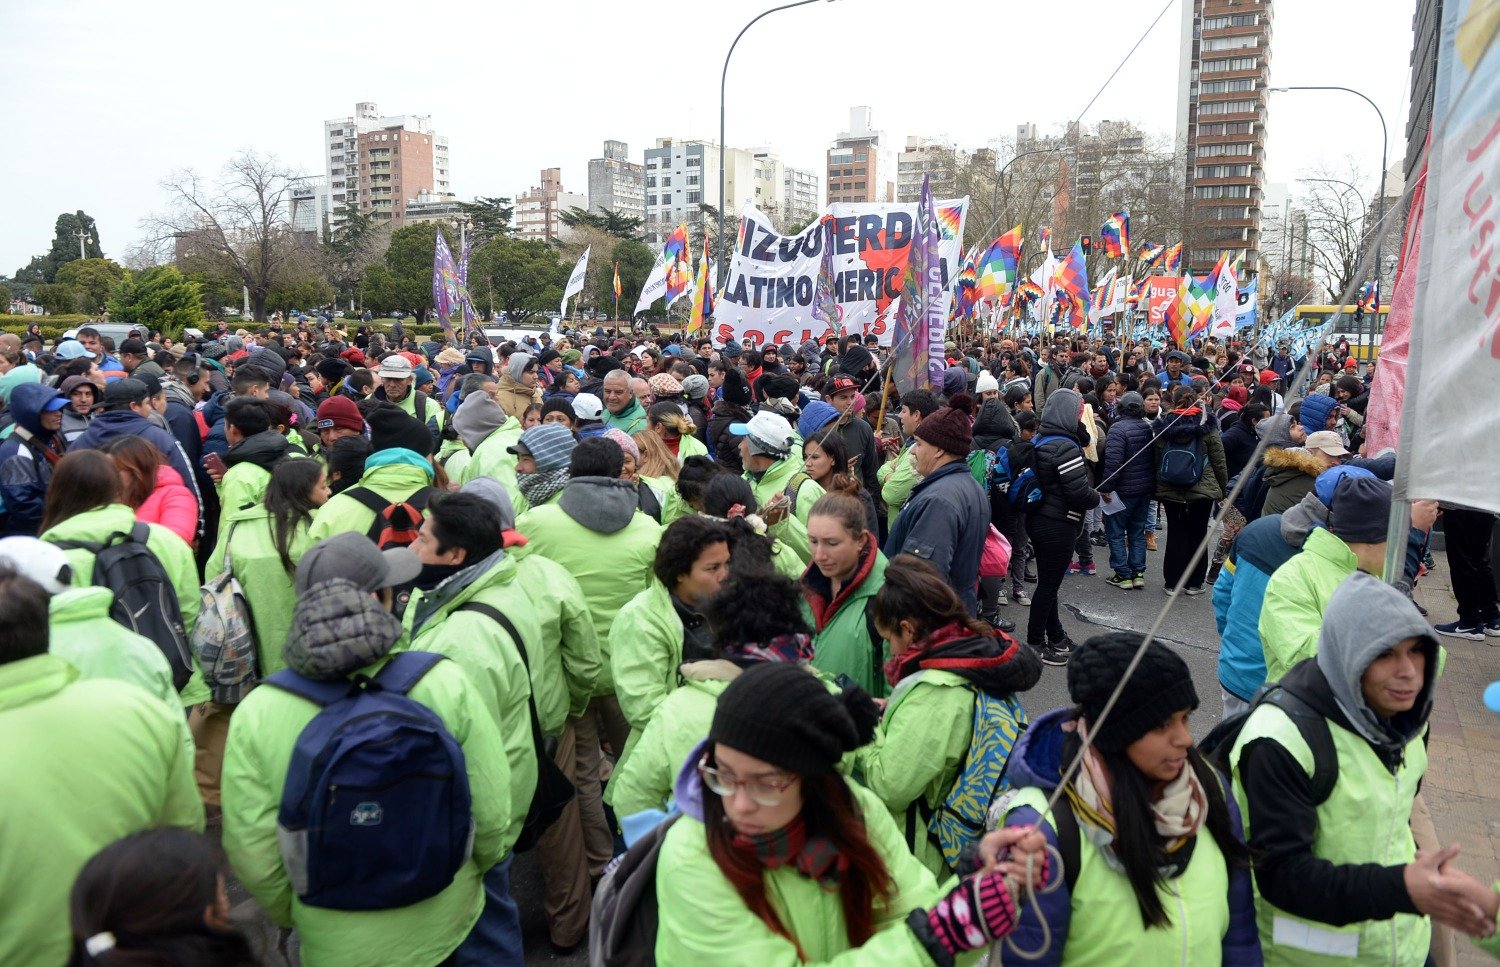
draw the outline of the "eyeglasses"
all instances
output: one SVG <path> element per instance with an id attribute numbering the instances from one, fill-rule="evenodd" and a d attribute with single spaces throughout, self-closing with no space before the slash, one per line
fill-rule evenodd
<path id="1" fill-rule="evenodd" d="M 733 778 L 710 766 L 706 754 L 698 763 L 698 770 L 706 788 L 725 799 L 732 798 L 740 787 L 744 787 L 752 800 L 759 805 L 770 808 L 780 806 L 786 790 L 798 781 L 798 777 L 794 776 L 778 780 L 761 777 L 742 779 Z"/>

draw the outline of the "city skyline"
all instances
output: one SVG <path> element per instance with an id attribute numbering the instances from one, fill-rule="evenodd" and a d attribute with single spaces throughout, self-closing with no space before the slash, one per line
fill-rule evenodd
<path id="1" fill-rule="evenodd" d="M 714 83 L 689 84 L 686 77 L 717 75 L 728 40 L 759 9 L 703 10 L 691 30 L 697 42 L 676 58 L 631 57 L 602 84 L 523 49 L 509 55 L 507 74 L 456 68 L 435 73 L 392 56 L 388 71 L 345 70 L 358 60 L 319 57 L 316 70 L 296 66 L 317 51 L 297 38 L 315 35 L 329 13 L 295 9 L 310 29 L 292 36 L 274 31 L 275 0 L 261 19 L 243 26 L 242 42 L 251 47 L 275 34 L 277 55 L 249 66 L 263 69 L 265 91 L 227 105 L 212 85 L 186 84 L 153 55 L 211 25 L 172 22 L 171 9 L 200 20 L 215 18 L 183 3 L 165 3 L 161 36 L 128 52 L 114 49 L 119 11 L 91 0 L 76 1 L 0 12 L 0 29 L 28 40 L 0 69 L 0 88 L 43 93 L 15 98 L 14 129 L 26 134 L 0 164 L 11 185 L 26 185 L 0 208 L 8 232 L 0 241 L 0 272 L 12 273 L 43 245 L 59 212 L 83 209 L 98 220 L 107 255 L 118 259 L 140 234 L 139 221 L 165 204 L 159 181 L 183 166 L 210 177 L 239 149 L 253 147 L 311 175 L 326 173 L 324 146 L 313 140 L 313 126 L 363 100 L 429 118 L 454 146 L 452 190 L 462 199 L 488 194 L 514 198 L 535 182 L 537 170 L 559 166 L 564 186 L 585 193 L 589 165 L 606 139 L 626 142 L 633 162 L 661 138 L 718 142 L 718 92 Z M 892 72 L 890 13 L 902 9 L 883 0 L 841 0 L 777 14 L 745 34 L 729 70 L 727 145 L 771 149 L 785 166 L 824 174 L 827 154 L 855 105 L 869 105 L 895 151 L 910 137 L 942 138 L 970 151 L 998 145 L 1019 123 L 1034 122 L 1045 135 L 1065 128 L 1161 8 L 1078 0 L 1067 49 L 1048 60 L 1045 85 L 1024 64 L 1000 73 L 1033 94 L 999 96 L 984 57 L 952 57 L 946 66 Z M 1336 0 L 1318 5 L 1281 4 L 1277 10 L 1272 84 L 1342 83 L 1361 89 L 1381 105 L 1392 133 L 1391 156 L 1402 155 L 1412 8 L 1409 2 Z M 1278 95 L 1269 112 L 1266 181 L 1294 182 L 1299 171 L 1353 154 L 1372 179 L 1378 166 L 1378 123 L 1337 94 Z M 1155 135 L 1175 130 L 1179 8 L 1168 12 L 1082 120 L 1126 120 Z M 64 123 L 83 124 L 106 144 L 131 136 L 132 150 L 101 167 L 88 150 L 47 152 L 37 148 Z M 806 36 L 837 36 L 850 65 L 821 79 L 806 69 Z M 989 7 L 957 0 L 924 6 L 933 23 L 994 19 Z M 453 15 L 524 26 L 540 15 L 457 5 Z M 86 95 L 110 75 L 129 96 L 126 107 L 103 110 Z M 1044 11 L 1016 10 L 1005 22 L 1022 30 L 1053 30 Z M 651 32 L 623 15 L 610 47 L 622 50 Z M 497 99 L 490 85 L 530 71 L 531 82 L 501 87 L 524 93 Z M 566 0 L 547 14 L 564 17 L 591 7 Z M 857 3 L 877 16 L 850 18 L 847 8 Z M 1361 71 L 1359 62 L 1400 66 L 1394 70 Z M 349 39 L 354 47 L 369 39 L 361 27 Z M 599 52 L 581 37 L 579 53 Z"/>

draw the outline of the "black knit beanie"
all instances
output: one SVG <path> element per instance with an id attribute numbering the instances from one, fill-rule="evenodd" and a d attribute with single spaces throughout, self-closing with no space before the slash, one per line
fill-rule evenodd
<path id="1" fill-rule="evenodd" d="M 939 409 L 922 420 L 914 432 L 914 436 L 953 455 L 962 457 L 968 454 L 972 445 L 972 429 L 969 417 L 963 412 L 950 406 Z"/>
<path id="2" fill-rule="evenodd" d="M 430 456 L 432 449 L 432 439 L 428 427 L 393 404 L 381 403 L 365 417 L 369 426 L 372 453 L 395 448 L 403 448 L 411 450 L 422 456 Z"/>
<path id="3" fill-rule="evenodd" d="M 1119 699 L 1101 728 L 1093 733 L 1094 745 L 1103 752 L 1119 752 L 1182 709 L 1197 709 L 1199 702 L 1188 665 L 1177 653 L 1153 640 L 1136 669 L 1124 685 Z M 1091 637 L 1076 650 L 1068 662 L 1067 685 L 1070 696 L 1092 728 L 1141 643 L 1141 635 L 1119 632 Z"/>
<path id="4" fill-rule="evenodd" d="M 843 755 L 871 741 L 880 712 L 866 691 L 853 685 L 838 695 L 830 693 L 823 682 L 803 666 L 766 662 L 747 669 L 727 687 L 718 700 L 708 739 L 798 775 L 819 775 L 831 773 Z"/>
<path id="5" fill-rule="evenodd" d="M 735 367 L 725 370 L 725 376 L 722 388 L 724 400 L 738 406 L 748 407 L 752 401 L 751 389 L 743 373 Z"/>

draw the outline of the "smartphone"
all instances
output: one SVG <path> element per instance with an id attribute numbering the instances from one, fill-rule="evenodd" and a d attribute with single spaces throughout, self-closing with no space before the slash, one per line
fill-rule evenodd
<path id="1" fill-rule="evenodd" d="M 222 475 L 227 471 L 227 467 L 222 457 L 216 452 L 211 451 L 203 456 L 202 462 L 206 470 L 215 475 Z"/>

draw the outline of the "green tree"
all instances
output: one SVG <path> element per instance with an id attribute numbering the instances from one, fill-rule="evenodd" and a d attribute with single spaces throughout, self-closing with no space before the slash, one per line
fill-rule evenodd
<path id="1" fill-rule="evenodd" d="M 288 311 L 296 309 L 309 311 L 325 307 L 333 303 L 337 295 L 333 286 L 322 274 L 312 253 L 303 253 L 300 257 L 293 260 L 278 275 L 277 281 L 268 295 L 267 304 L 274 310 Z"/>
<path id="2" fill-rule="evenodd" d="M 618 301 L 620 317 L 629 318 L 655 260 L 655 256 L 651 249 L 642 242 L 633 240 L 622 240 L 615 245 L 611 254 L 612 264 L 600 264 L 601 273 L 596 287 L 595 306 L 612 311 L 614 306 L 613 280 L 615 267 L 617 263 L 622 292 Z"/>
<path id="3" fill-rule="evenodd" d="M 46 313 L 56 315 L 77 312 L 77 293 L 70 287 L 54 283 L 38 283 L 33 290 L 33 299 L 42 306 Z"/>
<path id="4" fill-rule="evenodd" d="M 336 291 L 340 302 L 352 300 L 357 294 L 366 271 L 382 256 L 389 241 L 390 229 L 356 207 L 340 208 L 340 223 L 320 248 L 320 260 L 323 273 Z"/>
<path id="5" fill-rule="evenodd" d="M 573 205 L 566 211 L 559 213 L 559 217 L 564 224 L 571 228 L 590 227 L 595 228 L 618 239 L 627 240 L 638 240 L 641 236 L 642 218 L 624 215 L 607 208 L 596 213 Z"/>
<path id="6" fill-rule="evenodd" d="M 416 313 L 418 322 L 425 322 L 433 308 L 432 291 L 432 268 L 438 223 L 423 223 L 394 230 L 382 262 L 370 266 L 365 273 L 360 289 L 362 302 L 376 312 L 410 311 Z M 450 229 L 444 233 L 451 247 L 457 237 L 457 231 Z"/>
<path id="7" fill-rule="evenodd" d="M 16 280 L 31 284 L 55 282 L 58 270 L 65 264 L 79 259 L 80 241 L 77 233 L 81 231 L 86 234 L 83 240 L 86 256 L 91 259 L 102 258 L 96 223 L 92 217 L 81 210 L 73 213 L 61 213 L 55 223 L 54 235 L 48 251 L 44 254 L 33 258 L 27 266 L 17 270 Z"/>
<path id="8" fill-rule="evenodd" d="M 10 303 L 12 296 L 12 291 L 7 285 L 0 285 L 0 308 L 8 312 Z"/>
<path id="9" fill-rule="evenodd" d="M 467 232 L 474 250 L 496 238 L 508 236 L 512 230 L 511 221 L 514 209 L 511 198 L 497 197 L 477 197 L 472 203 L 457 203 L 468 223 Z M 455 256 L 462 255 L 456 251 Z"/>
<path id="10" fill-rule="evenodd" d="M 127 324 L 139 324 L 179 338 L 184 327 L 201 325 L 205 318 L 199 284 L 187 279 L 173 266 L 157 266 L 138 273 L 127 272 L 108 303 L 111 320 Z"/>
<path id="11" fill-rule="evenodd" d="M 98 313 L 104 306 L 124 276 L 124 269 L 112 260 L 101 258 L 91 258 L 83 260 L 75 259 L 61 265 L 56 274 L 56 283 L 73 291 L 77 308 L 73 310 L 88 313 Z"/>
<path id="12" fill-rule="evenodd" d="M 492 241 L 472 253 L 469 274 L 469 288 L 477 304 L 487 304 L 505 312 L 512 323 L 519 323 L 531 315 L 549 310 L 560 303 L 571 266 L 563 264 L 555 250 L 542 241 L 501 238 Z"/>

